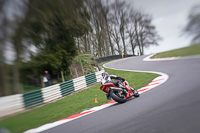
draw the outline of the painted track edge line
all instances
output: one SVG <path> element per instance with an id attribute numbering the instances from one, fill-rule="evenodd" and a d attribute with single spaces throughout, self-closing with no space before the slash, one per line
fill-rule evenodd
<path id="1" fill-rule="evenodd" d="M 149 59 L 153 56 L 157 54 L 150 54 L 150 55 L 144 58 L 143 61 L 164 61 L 173 60 L 182 59 L 179 57 L 171 57 L 163 58 L 159 58 Z"/>
<path id="2" fill-rule="evenodd" d="M 145 61 L 163 61 L 176 60 L 189 59 L 199 59 L 200 57 L 200 55 L 196 55 L 184 56 L 172 57 L 160 58 L 156 58 L 152 59 L 150 58 L 156 54 L 151 54 L 149 55 L 142 60 Z"/>

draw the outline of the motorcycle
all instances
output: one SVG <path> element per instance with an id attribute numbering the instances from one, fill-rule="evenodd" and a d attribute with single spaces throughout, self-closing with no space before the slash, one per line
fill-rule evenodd
<path id="1" fill-rule="evenodd" d="M 106 83 L 102 85 L 101 84 L 100 90 L 101 90 L 106 93 L 110 95 L 111 98 L 115 101 L 119 103 L 124 103 L 128 100 L 126 99 L 129 99 L 133 97 L 139 97 L 140 95 L 136 90 L 131 88 L 126 80 L 122 81 L 124 80 L 119 80 L 119 82 L 110 83 Z"/>

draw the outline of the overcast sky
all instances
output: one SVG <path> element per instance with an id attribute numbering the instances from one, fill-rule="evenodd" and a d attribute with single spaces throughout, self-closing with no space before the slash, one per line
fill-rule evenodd
<path id="1" fill-rule="evenodd" d="M 148 49 L 145 49 L 145 54 L 160 52 L 178 48 L 187 46 L 190 44 L 191 38 L 184 35 L 182 35 L 182 31 L 188 20 L 187 18 L 192 7 L 200 4 L 200 0 L 124 0 L 128 3 L 137 8 L 138 8 L 145 13 L 152 15 L 153 19 L 153 23 L 156 27 L 157 30 L 159 34 L 163 39 L 159 44 L 161 45 L 157 46 L 152 46 Z"/>

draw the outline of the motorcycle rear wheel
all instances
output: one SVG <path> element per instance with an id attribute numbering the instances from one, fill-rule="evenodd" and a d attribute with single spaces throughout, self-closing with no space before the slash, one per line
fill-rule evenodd
<path id="1" fill-rule="evenodd" d="M 122 98 L 118 96 L 117 95 L 112 89 L 110 92 L 110 94 L 111 98 L 115 101 L 119 103 L 125 103 L 127 100 L 125 96 Z"/>

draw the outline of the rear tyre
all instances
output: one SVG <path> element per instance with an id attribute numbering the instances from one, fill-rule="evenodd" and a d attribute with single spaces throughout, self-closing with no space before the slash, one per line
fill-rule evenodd
<path id="1" fill-rule="evenodd" d="M 126 101 L 126 97 L 125 96 L 121 97 L 119 97 L 116 93 L 118 92 L 114 92 L 112 89 L 110 92 L 110 94 L 111 98 L 115 101 L 119 103 L 125 103 Z"/>

